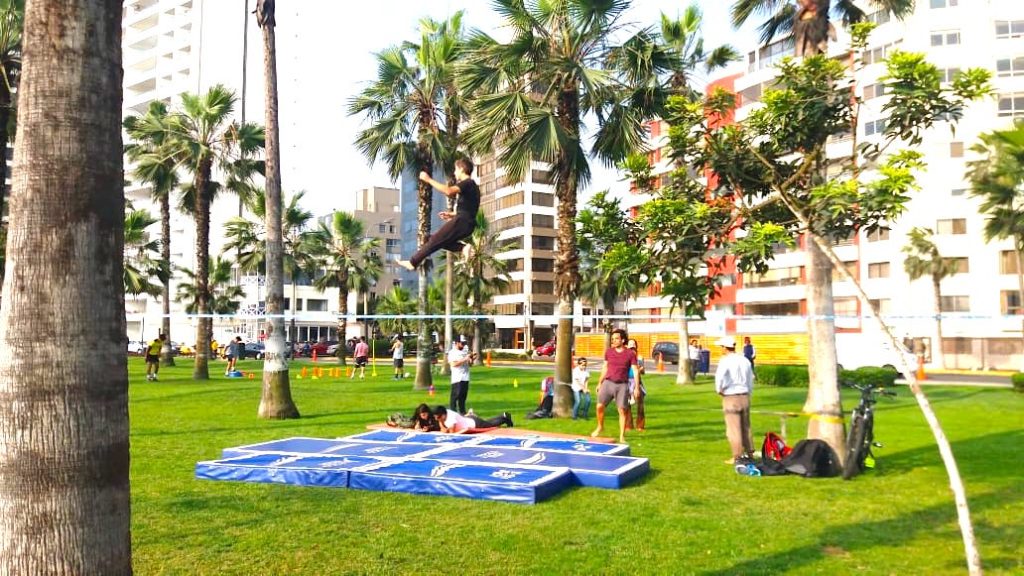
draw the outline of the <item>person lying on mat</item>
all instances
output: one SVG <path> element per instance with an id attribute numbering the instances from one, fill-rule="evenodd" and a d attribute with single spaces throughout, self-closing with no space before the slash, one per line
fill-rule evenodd
<path id="1" fill-rule="evenodd" d="M 432 413 L 430 407 L 426 404 L 422 402 L 416 409 L 413 415 L 414 429 L 418 431 L 431 432 L 441 431 L 437 420 Z"/>
<path id="2" fill-rule="evenodd" d="M 504 424 L 509 427 L 513 427 L 513 422 L 509 412 L 504 412 L 499 416 L 485 420 L 471 413 L 464 416 L 443 406 L 437 406 L 433 412 L 442 432 L 457 434 L 464 434 L 474 429 L 499 427 Z"/>

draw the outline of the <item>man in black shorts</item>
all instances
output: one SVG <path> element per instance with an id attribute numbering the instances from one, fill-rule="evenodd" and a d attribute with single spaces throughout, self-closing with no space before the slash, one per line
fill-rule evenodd
<path id="1" fill-rule="evenodd" d="M 480 201 L 480 189 L 471 176 L 473 169 L 473 164 L 469 159 L 461 158 L 456 160 L 454 173 L 458 184 L 452 186 L 435 181 L 425 172 L 420 172 L 419 179 L 430 184 L 434 188 L 448 196 L 457 198 L 455 212 L 441 211 L 439 217 L 447 222 L 407 261 L 401 260 L 396 263 L 410 271 L 414 270 L 433 253 L 443 249 L 454 252 L 462 251 L 465 257 L 469 257 L 469 246 L 462 242 L 474 232 Z"/>

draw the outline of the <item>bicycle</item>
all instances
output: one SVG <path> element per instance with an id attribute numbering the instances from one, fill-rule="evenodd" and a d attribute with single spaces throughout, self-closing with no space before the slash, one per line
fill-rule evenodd
<path id="1" fill-rule="evenodd" d="M 874 459 L 871 447 L 883 447 L 880 443 L 874 442 L 873 430 L 874 420 L 874 406 L 877 402 L 877 395 L 896 396 L 896 394 L 874 384 L 860 385 L 843 381 L 843 385 L 860 391 L 861 395 L 860 401 L 851 414 L 851 424 L 847 439 L 847 455 L 844 463 L 842 475 L 843 479 L 847 480 L 860 473 L 867 467 L 873 467 Z"/>

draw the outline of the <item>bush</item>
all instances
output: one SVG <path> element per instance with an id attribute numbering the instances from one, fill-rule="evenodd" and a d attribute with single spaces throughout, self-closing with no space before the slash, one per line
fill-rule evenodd
<path id="1" fill-rule="evenodd" d="M 805 365 L 769 365 L 761 364 L 756 367 L 756 381 L 757 385 L 780 387 L 807 387 L 809 380 L 808 367 Z"/>
<path id="2" fill-rule="evenodd" d="M 880 367 L 866 366 L 851 370 L 841 370 L 839 375 L 840 381 L 863 385 L 868 384 L 872 384 L 883 387 L 892 387 L 899 376 L 899 372 L 895 369 L 891 367 Z"/>
<path id="3" fill-rule="evenodd" d="M 1024 393 L 1024 373 L 1016 373 L 1011 376 L 1011 380 L 1013 385 L 1013 389 L 1017 392 Z"/>

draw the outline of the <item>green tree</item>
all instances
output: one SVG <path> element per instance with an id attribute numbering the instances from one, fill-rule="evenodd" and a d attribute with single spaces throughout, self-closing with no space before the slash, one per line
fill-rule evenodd
<path id="1" fill-rule="evenodd" d="M 499 251 L 499 242 L 497 233 L 491 232 L 490 225 L 483 211 L 478 211 L 476 218 L 476 226 L 473 233 L 465 242 L 471 247 L 470 257 L 455 260 L 453 292 L 459 301 L 468 303 L 465 312 L 473 314 L 475 318 L 471 324 L 473 335 L 473 352 L 477 354 L 476 365 L 484 363 L 481 353 L 483 343 L 484 307 L 493 296 L 508 286 L 510 279 L 507 270 L 507 261 L 499 259 L 494 256 Z M 466 326 L 461 326 L 460 331 L 465 330 Z"/>
<path id="2" fill-rule="evenodd" d="M 578 253 L 574 235 L 578 189 L 590 180 L 590 166 L 582 135 L 585 119 L 594 116 L 596 132 L 589 154 L 610 165 L 644 146 L 643 122 L 658 109 L 649 97 L 648 76 L 640 71 L 622 69 L 631 59 L 611 58 L 618 38 L 627 31 L 623 23 L 628 1 L 585 0 L 559 1 L 532 0 L 498 0 L 493 3 L 512 38 L 503 43 L 482 32 L 472 33 L 460 79 L 460 90 L 474 96 L 470 106 L 472 121 L 465 134 L 471 150 L 496 153 L 509 181 L 524 181 L 536 160 L 550 165 L 557 199 L 558 250 L 555 260 L 555 292 L 558 302 L 555 412 L 562 417 L 570 414 L 572 402 L 571 383 L 572 313 L 579 286 Z"/>
<path id="3" fill-rule="evenodd" d="M 0 527 L 0 574 L 101 574 L 114 576 L 131 575 L 130 457 L 125 315 L 122 266 L 124 210 L 121 127 L 122 3 L 78 0 L 33 0 L 25 9 L 23 73 L 18 87 L 19 129 L 14 164 L 20 167 L 14 177 L 4 283 L 4 305 L 0 310 Z M 61 341 L 84 343 L 62 349 L 59 363 L 37 347 L 40 334 L 60 336 Z"/>
<path id="4" fill-rule="evenodd" d="M 22 49 L 21 45 L 24 14 L 24 0 L 0 0 L 0 80 L 0 150 L 6 151 L 9 140 L 13 137 L 16 127 L 16 108 L 14 96 L 21 70 Z M 7 158 L 5 153 L 0 156 L 0 236 L 6 238 L 4 226 L 7 168 Z M 5 243 L 0 243 L 0 264 L 2 264 Z M 2 284 L 4 270 L 0 265 L 0 284 Z"/>
<path id="5" fill-rule="evenodd" d="M 124 222 L 124 287 L 125 293 L 136 295 L 143 294 L 158 296 L 162 295 L 162 285 L 153 282 L 154 279 L 161 284 L 167 277 L 168 267 L 161 261 L 159 253 L 159 241 L 151 239 L 146 229 L 158 221 L 146 210 L 133 210 L 126 214 Z"/>
<path id="6" fill-rule="evenodd" d="M 941 284 L 942 280 L 956 272 L 956 265 L 950 260 L 942 257 L 936 244 L 932 241 L 933 231 L 927 228 L 914 227 L 908 234 L 908 244 L 901 249 L 906 256 L 904 263 L 904 268 L 911 281 L 928 276 L 932 283 L 934 300 L 933 307 L 935 315 L 937 336 L 936 345 L 932 347 L 933 361 L 944 368 L 943 338 L 942 327 Z"/>
<path id="7" fill-rule="evenodd" d="M 445 128 L 450 123 L 457 128 L 462 109 L 450 110 L 452 63 L 460 48 L 453 44 L 461 28 L 461 15 L 456 15 L 443 30 L 430 20 L 421 27 L 421 42 L 390 47 L 377 54 L 378 76 L 356 97 L 349 102 L 349 115 L 364 115 L 371 124 L 357 134 L 355 144 L 372 165 L 379 160 L 385 163 L 391 176 L 397 180 L 404 173 L 417 174 L 422 171 L 432 175 L 438 167 L 443 167 L 453 149 Z M 428 183 L 418 180 L 418 245 L 424 245 L 430 236 L 433 189 Z M 428 389 L 432 381 L 430 361 L 426 351 L 429 346 L 430 335 L 423 322 L 419 336 L 415 389 Z M 418 269 L 418 312 L 422 317 L 427 311 L 428 272 L 426 265 Z"/>
<path id="8" fill-rule="evenodd" d="M 162 101 L 151 102 L 144 116 L 130 116 L 124 119 L 123 127 L 133 142 L 125 146 L 126 155 L 135 164 L 134 175 L 136 179 L 149 185 L 151 196 L 159 203 L 161 232 L 160 247 L 160 260 L 165 268 L 161 276 L 163 290 L 160 295 L 163 315 L 161 322 L 161 332 L 164 336 L 164 343 L 161 352 L 161 365 L 174 366 L 174 355 L 171 345 L 171 331 L 170 304 L 172 297 L 170 284 L 172 273 L 171 267 L 170 196 L 179 183 L 175 160 L 167 151 L 166 144 L 171 135 L 167 127 L 168 109 Z"/>
<path id="9" fill-rule="evenodd" d="M 338 331 L 340 344 L 337 348 L 337 355 L 341 364 L 345 366 L 347 324 L 348 320 L 348 300 L 351 293 L 366 283 L 366 279 L 375 280 L 374 275 L 379 276 L 382 266 L 376 251 L 379 247 L 379 240 L 365 236 L 363 223 L 352 215 L 341 211 L 335 211 L 330 227 L 322 224 L 316 235 L 314 253 L 319 256 L 326 274 L 314 281 L 314 286 L 322 291 L 332 287 L 339 289 L 339 318 Z"/>
<path id="10" fill-rule="evenodd" d="M 416 313 L 417 301 L 413 299 L 409 291 L 396 285 L 377 300 L 377 314 L 392 317 L 384 318 L 378 318 L 377 322 L 383 333 L 404 335 L 411 332 L 415 326 L 415 322 L 407 318 Z"/>
<path id="11" fill-rule="evenodd" d="M 255 170 L 254 156 L 264 147 L 264 133 L 262 128 L 252 123 L 241 124 L 230 120 L 236 103 L 234 93 L 218 83 L 202 95 L 186 93 L 181 95 L 181 110 L 168 117 L 166 124 L 169 137 L 166 141 L 165 153 L 192 175 L 191 185 L 184 190 L 183 198 L 187 202 L 196 223 L 196 260 L 198 268 L 195 272 L 196 312 L 200 317 L 197 323 L 196 347 L 197 351 L 193 376 L 197 380 L 209 379 L 208 363 L 212 334 L 212 319 L 206 317 L 211 311 L 209 255 L 210 209 L 217 191 L 222 187 L 212 179 L 214 166 L 219 168 L 229 177 L 224 187 L 236 191 L 249 191 L 244 184 Z"/>
<path id="12" fill-rule="evenodd" d="M 218 315 L 231 315 L 237 313 L 241 305 L 241 301 L 245 296 L 244 289 L 232 283 L 232 262 L 227 259 L 217 258 L 210 262 L 206 268 L 209 272 L 207 283 L 209 290 L 209 314 Z M 175 302 L 185 303 L 185 309 L 188 314 L 197 314 L 200 308 L 198 288 L 199 283 L 193 270 L 185 268 L 179 268 L 188 281 L 178 284 Z M 196 347 L 197 355 L 200 351 L 200 346 L 197 342 Z M 206 348 L 211 349 L 208 344 Z"/>
<path id="13" fill-rule="evenodd" d="M 972 149 L 982 157 L 978 160 L 970 163 L 968 175 L 972 185 L 971 196 L 981 200 L 979 211 L 987 216 L 984 228 L 986 241 L 997 239 L 1012 239 L 1016 262 L 1016 271 L 1018 283 L 1017 305 L 1018 315 L 1024 308 L 1024 121 L 1018 120 L 1012 129 L 995 131 L 984 134 Z M 1022 339 L 1024 339 L 1024 317 L 1022 317 Z"/>

